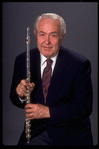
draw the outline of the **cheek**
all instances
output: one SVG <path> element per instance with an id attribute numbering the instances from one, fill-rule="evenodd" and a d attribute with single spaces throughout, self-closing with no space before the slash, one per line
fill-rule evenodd
<path id="1" fill-rule="evenodd" d="M 37 44 L 40 45 L 41 45 L 42 41 L 40 38 L 37 38 Z"/>
<path id="2" fill-rule="evenodd" d="M 52 40 L 52 44 L 55 48 L 56 47 L 60 46 L 60 40 L 59 39 L 57 40 Z"/>

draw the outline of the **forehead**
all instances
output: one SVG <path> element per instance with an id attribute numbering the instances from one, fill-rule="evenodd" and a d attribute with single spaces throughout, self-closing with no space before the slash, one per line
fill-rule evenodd
<path id="1" fill-rule="evenodd" d="M 38 23 L 38 31 L 51 32 L 55 31 L 58 32 L 60 31 L 60 22 L 58 20 L 54 20 L 54 19 L 50 17 L 51 18 L 41 18 Z"/>

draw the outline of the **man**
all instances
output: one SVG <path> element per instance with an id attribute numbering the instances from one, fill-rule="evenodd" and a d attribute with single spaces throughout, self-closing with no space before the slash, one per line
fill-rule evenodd
<path id="1" fill-rule="evenodd" d="M 20 138 L 18 145 L 91 145 L 93 144 L 89 117 L 92 111 L 92 100 L 93 96 L 92 91 L 91 76 L 90 78 L 91 72 L 91 68 L 89 60 L 77 53 L 69 49 L 67 49 L 61 46 L 63 40 L 66 33 L 66 26 L 65 22 L 62 17 L 56 14 L 50 13 L 46 13 L 38 17 L 34 25 L 34 33 L 37 38 L 37 48 L 31 50 L 30 54 L 31 60 L 30 58 L 31 80 L 30 86 L 31 90 L 31 103 L 25 105 L 26 101 L 25 97 L 27 92 L 26 69 L 26 53 L 23 53 L 17 56 L 15 63 L 14 72 L 11 89 L 10 96 L 12 103 L 17 106 L 21 108 L 25 108 L 26 115 L 27 119 L 31 120 L 31 140 L 29 144 L 26 143 L 25 130 L 23 132 Z"/>

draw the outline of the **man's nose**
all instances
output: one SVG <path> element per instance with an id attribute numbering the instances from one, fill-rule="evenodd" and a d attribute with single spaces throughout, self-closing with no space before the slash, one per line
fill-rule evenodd
<path id="1" fill-rule="evenodd" d="M 50 44 L 50 36 L 46 36 L 45 41 L 45 42 L 47 45 Z"/>

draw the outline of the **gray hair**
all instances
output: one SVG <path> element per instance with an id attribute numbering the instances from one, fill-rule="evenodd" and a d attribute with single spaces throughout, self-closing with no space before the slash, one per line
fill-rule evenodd
<path id="1" fill-rule="evenodd" d="M 57 14 L 53 13 L 45 13 L 37 17 L 35 22 L 34 23 L 34 29 L 36 32 L 37 34 L 37 26 L 38 22 L 41 18 L 45 16 L 45 18 L 51 17 L 52 19 L 57 20 L 60 22 L 61 26 L 61 34 L 62 36 L 65 32 L 66 34 L 66 24 L 63 18 Z"/>

